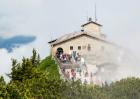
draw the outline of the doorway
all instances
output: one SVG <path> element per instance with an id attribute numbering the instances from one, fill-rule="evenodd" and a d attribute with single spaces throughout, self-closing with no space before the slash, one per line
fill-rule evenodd
<path id="1" fill-rule="evenodd" d="M 57 53 L 56 51 L 57 58 L 60 57 L 60 54 L 63 54 L 63 48 L 59 47 L 58 49 L 57 47 Z"/>

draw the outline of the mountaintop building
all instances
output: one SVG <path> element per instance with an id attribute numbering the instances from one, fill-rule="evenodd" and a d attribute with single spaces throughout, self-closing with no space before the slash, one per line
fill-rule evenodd
<path id="1" fill-rule="evenodd" d="M 81 31 L 73 32 L 74 33 L 65 34 L 65 35 L 61 37 L 56 39 L 49 42 L 48 42 L 51 48 L 51 55 L 54 57 L 55 56 L 57 52 L 61 52 L 65 53 L 70 54 L 74 51 L 79 54 L 84 56 L 85 55 L 92 54 L 92 55 L 97 53 L 99 51 L 103 51 L 109 48 L 110 50 L 110 47 L 115 47 L 116 49 L 116 46 L 112 43 L 107 40 L 106 41 L 106 36 L 103 34 L 101 32 L 102 25 L 96 22 L 95 22 L 91 20 L 93 19 L 89 18 L 88 22 L 80 26 L 82 27 Z"/>
<path id="2" fill-rule="evenodd" d="M 63 78 L 72 78 L 79 79 L 83 82 L 85 82 L 85 81 L 89 83 L 93 82 L 96 84 L 100 84 L 98 83 L 102 81 L 99 81 L 101 78 L 103 82 L 104 81 L 111 77 L 109 70 L 114 71 L 115 73 L 115 68 L 116 68 L 118 64 L 121 59 L 121 48 L 107 40 L 105 34 L 104 35 L 101 31 L 102 25 L 96 22 L 95 22 L 91 20 L 93 19 L 89 18 L 88 22 L 82 25 L 81 26 L 82 29 L 79 31 L 67 34 L 66 34 L 63 36 L 49 42 L 51 53 L 50 53 L 52 56 L 57 62 L 61 70 L 61 74 L 63 74 Z M 104 71 L 104 70 L 108 71 L 106 74 Z M 96 80 L 94 79 L 92 78 L 96 78 Z"/>

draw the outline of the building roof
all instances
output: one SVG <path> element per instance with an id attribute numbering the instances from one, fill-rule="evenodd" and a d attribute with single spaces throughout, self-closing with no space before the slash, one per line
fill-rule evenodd
<path id="1" fill-rule="evenodd" d="M 53 40 L 48 42 L 48 43 L 52 43 L 56 41 L 57 39 Z"/>
<path id="2" fill-rule="evenodd" d="M 91 21 L 88 22 L 80 26 L 83 27 L 87 25 L 92 23 L 98 25 L 98 26 L 102 26 L 102 25 L 98 23 L 91 20 Z"/>
<path id="3" fill-rule="evenodd" d="M 79 32 L 76 32 L 68 34 L 65 35 L 57 39 L 53 40 L 49 42 L 48 43 L 52 45 L 56 45 L 70 40 L 72 39 L 83 35 L 91 37 L 95 39 L 99 39 L 98 40 L 108 43 L 112 43 L 108 41 L 104 38 L 106 37 L 96 35 L 95 33 L 90 33 L 82 31 Z"/>

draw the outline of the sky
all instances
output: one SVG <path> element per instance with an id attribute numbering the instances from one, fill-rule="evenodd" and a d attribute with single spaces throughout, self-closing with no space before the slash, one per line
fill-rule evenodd
<path id="1" fill-rule="evenodd" d="M 140 0 L 0 0 L 0 75 L 4 75 L 6 78 L 5 73 L 10 73 L 11 63 L 11 58 L 14 58 L 20 60 L 23 56 L 27 57 L 31 56 L 32 49 L 35 48 L 39 53 L 42 59 L 49 55 L 49 46 L 47 42 L 60 36 L 69 33 L 80 30 L 81 28 L 80 26 L 86 22 L 87 22 L 87 17 L 91 17 L 94 19 L 95 15 L 95 11 L 94 6 L 96 2 L 96 7 L 97 17 L 98 21 L 97 22 L 103 25 L 102 32 L 107 35 L 108 39 L 118 44 L 131 51 L 139 58 L 140 51 L 139 53 L 140 48 L 139 43 L 140 39 L 140 15 L 139 11 L 140 7 Z M 8 44 L 8 47 L 4 47 Z M 13 40 L 14 38 L 14 42 L 12 42 Z"/>

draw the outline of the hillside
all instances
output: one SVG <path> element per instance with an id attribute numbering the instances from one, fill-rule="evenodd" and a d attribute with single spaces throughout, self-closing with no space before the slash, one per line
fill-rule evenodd
<path id="1" fill-rule="evenodd" d="M 55 61 L 50 57 L 52 56 L 49 56 L 47 57 L 41 61 L 39 67 L 38 68 L 42 71 L 46 71 L 50 74 L 47 75 L 51 78 L 59 78 L 60 76 L 58 71 L 57 64 L 55 64 Z"/>
<path id="2" fill-rule="evenodd" d="M 85 84 L 82 84 L 78 81 L 72 81 L 70 82 L 60 79 L 57 66 L 54 61 L 54 60 L 51 59 L 51 55 L 47 57 L 41 61 L 40 60 L 35 50 L 33 50 L 33 55 L 29 58 L 23 58 L 21 62 L 18 62 L 15 60 L 12 61 L 12 66 L 11 73 L 8 75 L 11 79 L 9 83 L 5 82 L 3 77 L 0 77 L 0 99 L 140 99 L 140 79 L 132 77 L 133 78 L 128 78 L 120 80 L 121 81 L 114 82 L 109 85 L 106 83 L 101 86 L 94 85 L 94 86 L 89 85 Z"/>

